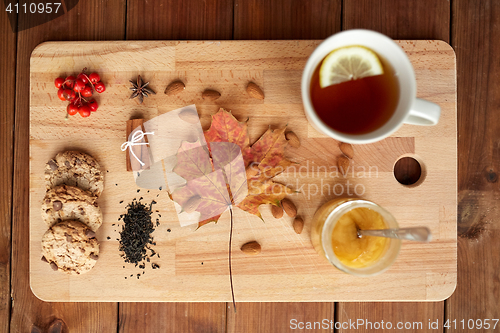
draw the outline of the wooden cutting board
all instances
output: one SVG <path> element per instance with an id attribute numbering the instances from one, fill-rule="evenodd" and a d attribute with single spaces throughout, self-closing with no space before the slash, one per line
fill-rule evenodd
<path id="1" fill-rule="evenodd" d="M 354 167 L 367 170 L 362 178 L 356 173 L 344 177 L 327 172 L 340 154 L 337 142 L 315 131 L 306 121 L 300 94 L 301 73 L 308 57 L 321 41 L 235 41 L 185 42 L 163 41 L 89 42 L 50 42 L 39 45 L 31 55 L 30 128 L 30 283 L 35 296 L 48 301 L 231 301 L 228 269 L 229 213 L 223 214 L 218 224 L 210 224 L 195 231 L 195 226 L 180 227 L 173 206 L 165 190 L 138 191 L 131 172 L 126 172 L 125 155 L 119 148 L 125 140 L 125 124 L 132 116 L 148 119 L 185 105 L 196 104 L 203 128 L 208 129 L 211 116 L 221 107 L 231 110 L 240 121 L 249 118 L 249 135 L 252 143 L 270 126 L 274 128 L 286 125 L 300 137 L 303 146 L 297 149 L 287 147 L 286 155 L 302 167 L 280 175 L 278 180 L 291 185 L 301 192 L 290 196 L 305 221 L 304 233 L 297 235 L 291 226 L 291 218 L 273 219 L 268 206 L 260 207 L 265 222 L 242 211 L 235 211 L 232 254 L 235 301 L 338 301 L 443 300 L 451 295 L 456 285 L 457 257 L 457 152 L 456 77 L 455 54 L 449 45 L 440 41 L 398 41 L 409 57 L 415 69 L 418 85 L 418 96 L 439 104 L 442 109 L 441 121 L 435 127 L 404 126 L 389 138 L 375 144 L 355 146 Z M 97 234 L 101 251 L 100 259 L 92 271 L 82 276 L 70 276 L 54 271 L 41 260 L 41 238 L 47 228 L 41 219 L 40 208 L 45 192 L 43 173 L 44 164 L 59 152 L 68 149 L 80 149 L 99 159 L 105 174 L 105 189 L 98 201 L 105 219 Z M 435 237 L 430 244 L 403 242 L 400 255 L 392 267 L 383 274 L 368 278 L 354 277 L 341 272 L 317 255 L 310 242 L 310 225 L 312 216 L 319 206 L 338 196 L 348 182 L 352 193 L 355 185 L 362 197 L 374 201 L 388 209 L 403 227 L 427 225 Z M 154 270 L 149 265 L 143 270 L 123 262 L 118 249 L 119 215 L 124 213 L 126 204 L 139 196 L 145 201 L 157 200 L 161 223 L 153 233 L 160 258 L 153 259 L 161 268 Z M 59 101 L 53 82 L 56 77 L 79 73 L 84 67 L 99 73 L 107 88 L 106 92 L 98 96 L 99 110 L 88 118 L 74 116 L 65 121 L 67 102 Z M 403 156 L 412 156 L 421 162 L 425 177 L 420 185 L 411 187 L 399 184 L 392 173 L 395 162 Z M 157 93 L 140 105 L 130 98 L 129 81 L 140 74 Z M 173 98 L 163 94 L 165 88 L 173 79 L 182 79 L 186 84 L 186 90 Z M 263 101 L 250 98 L 244 90 L 248 81 L 254 81 L 263 88 L 266 97 Z M 258 256 L 245 256 L 239 249 L 241 245 L 255 239 L 263 246 Z M 201 92 L 207 88 L 218 90 L 223 96 L 214 102 L 202 101 Z"/>

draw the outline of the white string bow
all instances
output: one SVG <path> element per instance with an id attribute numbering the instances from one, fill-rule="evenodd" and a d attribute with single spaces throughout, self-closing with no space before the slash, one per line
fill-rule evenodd
<path id="1" fill-rule="evenodd" d="M 127 148 L 130 148 L 130 152 L 143 167 L 146 164 L 140 160 L 136 155 L 133 150 L 132 147 L 138 145 L 146 145 L 150 144 L 146 142 L 141 142 L 146 134 L 153 135 L 154 135 L 154 132 L 142 132 L 142 130 L 137 130 L 132 136 L 132 137 L 131 141 L 127 141 L 125 142 L 121 145 L 121 150 L 126 152 Z"/>

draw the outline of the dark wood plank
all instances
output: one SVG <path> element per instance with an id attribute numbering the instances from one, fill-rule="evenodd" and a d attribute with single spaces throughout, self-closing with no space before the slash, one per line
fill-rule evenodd
<path id="1" fill-rule="evenodd" d="M 344 0 L 343 30 L 358 28 L 369 29 L 381 32 L 395 39 L 429 39 L 442 40 L 449 43 L 450 29 L 450 0 L 386 0 L 382 1 L 360 0 Z"/>
<path id="2" fill-rule="evenodd" d="M 29 73 L 31 52 L 39 43 L 49 40 L 76 40 L 123 39 L 125 32 L 125 0 L 111 0 L 104 2 L 97 0 L 79 1 L 77 6 L 66 14 L 48 23 L 18 32 L 17 75 L 15 124 L 14 167 L 13 218 L 12 245 L 12 292 L 13 302 L 11 324 L 11 332 L 29 332 L 32 324 L 44 329 L 56 318 L 62 318 L 71 332 L 116 332 L 117 322 L 117 303 L 45 303 L 34 296 L 30 288 L 28 251 L 29 247 L 29 147 Z M 19 15 L 19 27 L 30 26 L 31 15 Z M 70 1 L 66 1 L 66 6 L 70 8 Z"/>
<path id="3" fill-rule="evenodd" d="M 459 203 L 458 216 L 458 283 L 456 291 L 447 302 L 446 317 L 458 321 L 465 319 L 465 330 L 459 325 L 457 331 L 473 331 L 467 329 L 468 319 L 500 318 L 500 309 L 498 301 L 500 297 L 500 222 L 500 212 L 498 208 L 500 184 L 497 177 L 500 160 L 498 145 L 500 138 L 500 124 L 497 120 L 500 100 L 500 46 L 497 42 L 500 38 L 500 3 L 495 0 L 476 2 L 460 0 L 454 0 L 453 5 L 453 21 L 452 44 L 457 54 L 458 110 L 458 151 L 459 155 L 458 174 Z M 494 331 L 492 327 L 482 331 Z M 500 329 L 500 322 L 495 330 Z"/>
<path id="4" fill-rule="evenodd" d="M 323 39 L 331 35 L 340 30 L 340 26 L 341 0 L 297 0 L 293 1 L 285 0 L 235 0 L 234 31 L 234 39 Z"/>
<path id="5" fill-rule="evenodd" d="M 2 54 L 0 60 L 0 81 L 4 87 L 0 91 L 0 191 L 1 195 L 0 200 L 0 332 L 6 332 L 9 330 L 10 313 L 10 277 L 11 245 L 11 226 L 12 192 L 13 150 L 13 140 L 14 136 L 13 129 L 14 124 L 15 92 L 15 84 L 16 50 L 17 34 L 12 31 L 8 16 L 4 14 L 0 16 L 0 47 Z M 11 19 L 17 20 L 17 15 Z"/>
<path id="6" fill-rule="evenodd" d="M 411 185 L 416 183 L 420 178 L 422 174 L 422 169 L 418 161 L 411 157 L 404 157 L 398 160 L 394 166 L 394 175 L 397 180 L 402 184 L 407 185 Z"/>
<path id="7" fill-rule="evenodd" d="M 226 303 L 120 303 L 120 307 L 119 314 L 120 318 L 119 333 L 173 332 L 194 333 L 202 332 L 207 333 L 220 333 L 225 332 L 226 322 Z"/>
<path id="8" fill-rule="evenodd" d="M 448 42 L 450 33 L 449 29 L 450 23 L 450 2 L 446 0 L 431 1 L 393 0 L 387 0 L 374 2 L 369 0 L 344 0 L 343 29 L 352 29 L 361 28 L 374 30 L 385 34 L 394 39 L 440 39 Z M 341 321 L 356 318 L 364 318 L 374 322 L 389 321 L 393 323 L 409 321 L 419 321 L 427 325 L 429 318 L 443 320 L 444 308 L 444 301 L 435 303 L 339 303 L 338 308 L 339 317 Z M 404 164 L 396 170 L 402 178 L 409 178 L 418 171 L 414 165 Z M 340 332 L 348 332 L 355 330 L 341 329 Z M 373 330 L 363 330 L 368 333 Z"/>
<path id="9" fill-rule="evenodd" d="M 334 321 L 334 303 L 301 303 L 291 302 L 289 303 L 237 303 L 237 313 L 234 313 L 233 308 L 228 308 L 227 317 L 227 330 L 234 333 L 245 332 L 270 332 L 277 333 L 295 331 L 306 332 L 333 332 L 330 321 Z M 306 329 L 308 324 L 309 321 L 312 329 Z M 316 328 L 314 322 L 318 322 L 327 326 L 322 326 L 316 323 Z M 325 318 L 329 323 L 322 322 Z"/>
<path id="10" fill-rule="evenodd" d="M 188 39 L 193 40 L 232 39 L 233 17 L 233 0 L 162 0 L 158 1 L 128 0 L 127 11 L 127 39 L 131 40 L 144 39 L 171 40 L 183 40 Z"/>
<path id="11" fill-rule="evenodd" d="M 338 320 L 344 327 L 339 330 L 339 332 L 354 332 L 358 333 L 369 332 L 440 332 L 443 326 L 438 326 L 439 330 L 429 328 L 429 321 L 434 322 L 438 320 L 439 325 L 442 325 L 444 315 L 443 306 L 443 302 L 431 303 L 402 303 L 393 302 L 389 303 L 339 303 L 338 312 Z M 356 325 L 352 324 L 354 321 Z"/>

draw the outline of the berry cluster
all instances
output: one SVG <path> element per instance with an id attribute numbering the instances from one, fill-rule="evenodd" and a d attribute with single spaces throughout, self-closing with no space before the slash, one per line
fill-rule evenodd
<path id="1" fill-rule="evenodd" d="M 105 91 L 105 85 L 100 80 L 99 74 L 95 73 L 88 75 L 85 72 L 86 68 L 84 68 L 80 74 L 76 78 L 70 75 L 64 79 L 60 77 L 55 79 L 55 85 L 58 89 L 58 97 L 63 101 L 69 101 L 70 103 L 67 108 L 68 115 L 74 115 L 78 113 L 83 117 L 87 117 L 98 109 L 98 105 L 95 99 L 89 99 L 93 94 L 94 88 L 99 94 Z"/>

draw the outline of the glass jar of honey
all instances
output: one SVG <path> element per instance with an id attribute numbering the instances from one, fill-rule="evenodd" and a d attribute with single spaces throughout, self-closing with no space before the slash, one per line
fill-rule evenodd
<path id="1" fill-rule="evenodd" d="M 396 259 L 399 253 L 401 240 L 370 236 L 358 237 L 357 230 L 399 228 L 395 218 L 386 210 L 380 206 L 370 201 L 350 198 L 351 199 L 335 199 L 328 202 L 318 209 L 313 218 L 311 233 L 311 241 L 317 252 L 337 268 L 347 273 L 359 276 L 368 276 L 378 274 L 387 269 Z"/>

